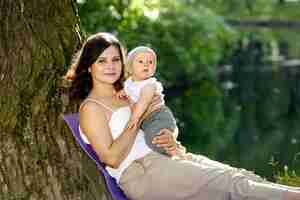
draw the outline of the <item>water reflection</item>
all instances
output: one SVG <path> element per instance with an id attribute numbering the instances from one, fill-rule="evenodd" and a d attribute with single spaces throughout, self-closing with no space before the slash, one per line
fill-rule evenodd
<path id="1" fill-rule="evenodd" d="M 300 171 L 300 167 L 299 162 L 295 161 L 295 156 L 300 150 L 299 140 L 300 136 L 300 60 L 295 58 L 289 58 L 288 51 L 288 44 L 282 45 L 282 49 L 277 49 L 277 51 L 270 49 L 266 50 L 266 44 L 260 40 L 254 39 L 246 43 L 241 41 L 227 64 L 219 68 L 219 75 L 220 83 L 224 91 L 225 97 L 224 101 L 225 105 L 225 111 L 229 114 L 233 112 L 238 112 L 238 128 L 234 135 L 234 143 L 236 155 L 240 165 L 249 169 L 254 169 L 267 176 L 272 176 L 272 172 L 269 165 L 266 160 L 273 158 L 283 166 L 287 165 L 294 169 Z M 273 46 L 269 44 L 269 49 Z"/>

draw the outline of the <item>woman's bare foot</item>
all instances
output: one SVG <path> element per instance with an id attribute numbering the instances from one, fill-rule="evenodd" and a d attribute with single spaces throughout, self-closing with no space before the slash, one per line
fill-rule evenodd
<path id="1" fill-rule="evenodd" d="M 283 195 L 283 200 L 300 200 L 300 192 L 298 191 L 293 191 L 287 190 Z"/>

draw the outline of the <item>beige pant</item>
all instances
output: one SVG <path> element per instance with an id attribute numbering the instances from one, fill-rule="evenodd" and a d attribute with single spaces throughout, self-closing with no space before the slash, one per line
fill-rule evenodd
<path id="1" fill-rule="evenodd" d="M 283 192 L 287 188 L 265 182 L 259 177 L 246 171 L 241 171 L 237 169 L 209 159 L 203 156 L 199 156 L 193 161 L 189 161 L 181 159 L 174 160 L 169 157 L 153 152 L 144 157 L 133 162 L 123 173 L 120 180 L 120 185 L 128 197 L 133 200 L 221 200 L 281 200 Z"/>

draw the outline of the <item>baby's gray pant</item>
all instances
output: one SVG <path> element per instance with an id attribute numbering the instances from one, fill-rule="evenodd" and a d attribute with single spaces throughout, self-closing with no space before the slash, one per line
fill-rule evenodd
<path id="1" fill-rule="evenodd" d="M 176 121 L 171 111 L 167 106 L 163 105 L 159 111 L 153 113 L 143 121 L 141 125 L 141 129 L 144 131 L 145 135 L 146 144 L 153 150 L 159 153 L 161 153 L 166 154 L 166 153 L 163 148 L 157 146 L 153 144 L 152 143 L 153 138 L 158 134 L 161 129 L 165 128 L 171 130 L 169 131 L 174 131 L 176 127 Z"/>

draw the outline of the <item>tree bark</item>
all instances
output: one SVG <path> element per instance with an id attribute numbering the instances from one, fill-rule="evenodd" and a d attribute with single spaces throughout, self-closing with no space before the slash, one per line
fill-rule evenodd
<path id="1" fill-rule="evenodd" d="M 66 71 L 71 56 L 76 48 L 80 43 L 80 36 L 79 21 L 74 0 L 0 0 L 0 135 L 0 199 L 28 199 L 32 200 L 51 199 L 55 200 L 70 199 L 102 199 L 101 181 L 94 164 L 81 151 L 76 144 L 61 116 L 63 112 L 75 111 L 76 105 L 70 105 L 67 96 L 62 94 L 59 88 L 63 75 Z"/>

